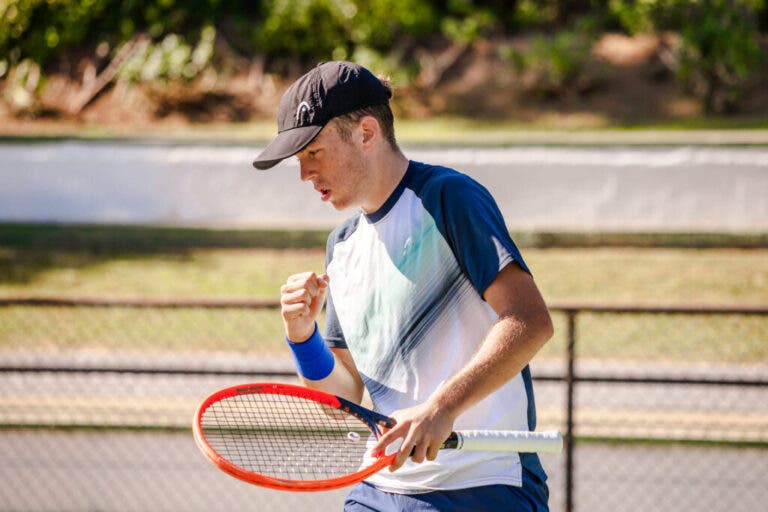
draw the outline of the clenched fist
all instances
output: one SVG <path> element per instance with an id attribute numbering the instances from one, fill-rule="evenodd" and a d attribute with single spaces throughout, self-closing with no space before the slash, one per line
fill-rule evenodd
<path id="1" fill-rule="evenodd" d="M 287 338 L 293 342 L 304 342 L 313 334 L 315 327 L 315 322 L 321 310 L 325 300 L 329 279 L 327 274 L 317 274 L 313 272 L 306 272 L 290 276 L 287 280 L 286 284 L 281 287 L 281 311 Z"/>

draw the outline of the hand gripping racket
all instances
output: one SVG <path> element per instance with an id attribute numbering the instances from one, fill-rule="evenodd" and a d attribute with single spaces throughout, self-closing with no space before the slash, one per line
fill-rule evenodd
<path id="1" fill-rule="evenodd" d="M 274 383 L 253 383 L 222 389 L 204 400 L 196 412 L 193 428 L 196 443 L 206 457 L 226 473 L 250 483 L 275 489 L 294 491 L 318 491 L 334 489 L 354 484 L 392 464 L 397 452 L 375 458 L 370 455 L 371 448 L 382 433 L 380 427 L 391 428 L 396 422 L 392 419 L 331 394 L 299 386 Z M 562 448 L 562 437 L 559 432 L 495 431 L 458 431 L 452 433 L 441 447 L 466 450 L 558 453 Z"/>

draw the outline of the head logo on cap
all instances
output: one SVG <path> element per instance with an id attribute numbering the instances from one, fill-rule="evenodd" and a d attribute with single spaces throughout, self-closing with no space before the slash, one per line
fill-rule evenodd
<path id="1" fill-rule="evenodd" d="M 311 107 L 306 101 L 302 101 L 297 108 L 295 117 L 297 125 L 305 125 L 310 123 L 308 118 L 311 111 Z M 302 117 L 306 116 L 306 118 Z"/>

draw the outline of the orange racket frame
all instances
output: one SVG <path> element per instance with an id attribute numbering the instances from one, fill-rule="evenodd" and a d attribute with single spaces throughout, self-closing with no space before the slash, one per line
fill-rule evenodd
<path id="1" fill-rule="evenodd" d="M 194 438 L 198 447 L 208 459 L 224 472 L 243 481 L 272 489 L 294 491 L 325 491 L 350 486 L 365 479 L 393 463 L 397 453 L 381 456 L 370 465 L 356 472 L 336 478 L 309 481 L 271 477 L 243 469 L 224 458 L 213 449 L 205 438 L 202 425 L 202 419 L 205 412 L 213 403 L 242 394 L 259 393 L 277 394 L 308 399 L 352 414 L 368 425 L 377 440 L 381 435 L 378 425 L 390 427 L 394 424 L 391 419 L 381 415 L 370 416 L 373 412 L 331 394 L 295 385 L 274 383 L 256 383 L 245 385 L 228 387 L 213 394 L 203 401 L 196 411 L 193 427 Z"/>

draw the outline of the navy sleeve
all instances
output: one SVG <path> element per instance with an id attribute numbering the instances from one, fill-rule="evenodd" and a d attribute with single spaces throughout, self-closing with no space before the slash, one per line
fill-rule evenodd
<path id="1" fill-rule="evenodd" d="M 331 283 L 328 292 L 325 310 L 325 315 L 324 338 L 327 345 L 331 348 L 348 348 L 340 323 L 333 304 L 333 283 Z M 333 258 L 333 251 L 335 246 L 338 241 L 344 239 L 356 224 L 352 221 L 347 221 L 335 229 L 328 237 L 326 248 L 326 269 L 328 268 Z"/>
<path id="2" fill-rule="evenodd" d="M 432 215 L 438 227 L 450 246 L 460 266 L 481 296 L 503 268 L 513 262 L 520 266 L 526 272 L 531 273 L 509 233 L 502 215 L 495 201 L 487 189 L 471 178 L 458 172 L 447 172 L 428 187 L 422 200 Z"/>
<path id="3" fill-rule="evenodd" d="M 348 348 L 340 325 L 333 306 L 332 294 L 329 292 L 326 305 L 326 310 L 324 336 L 326 344 L 331 348 Z"/>

